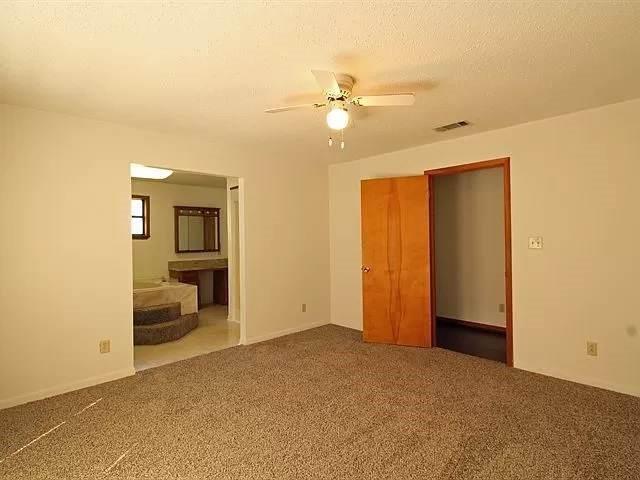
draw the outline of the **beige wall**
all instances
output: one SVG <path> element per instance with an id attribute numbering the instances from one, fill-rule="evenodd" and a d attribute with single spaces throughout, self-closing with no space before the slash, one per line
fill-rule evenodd
<path id="1" fill-rule="evenodd" d="M 150 227 L 151 237 L 147 239 L 133 239 L 133 275 L 135 280 L 155 280 L 163 277 L 168 278 L 167 261 L 215 258 L 226 258 L 228 246 L 227 229 L 227 193 L 226 188 L 213 188 L 136 180 L 132 180 L 132 193 L 150 196 L 151 213 L 150 218 L 151 223 Z M 187 206 L 197 206 L 221 208 L 220 226 L 221 238 L 221 252 L 189 253 L 175 253 L 174 211 L 173 207 L 178 205 Z"/>
<path id="2" fill-rule="evenodd" d="M 426 169 L 511 156 L 514 331 L 515 367 L 640 396 L 640 297 L 637 292 L 640 263 L 637 244 L 640 236 L 640 188 L 640 99 L 540 121 L 373 157 L 359 161 L 330 166 L 331 319 L 333 323 L 362 329 L 360 218 L 360 179 L 420 174 Z M 530 235 L 544 236 L 544 250 L 528 250 L 526 241 Z M 586 356 L 586 340 L 599 341 L 599 357 Z"/>
<path id="3" fill-rule="evenodd" d="M 493 168 L 434 178 L 435 212 L 436 294 L 437 316 L 505 327 L 506 323 L 505 313 L 499 311 L 499 305 L 505 303 L 504 216 L 503 168 Z"/>
<path id="4" fill-rule="evenodd" d="M 234 149 L 216 142 L 146 131 L 119 125 L 0 104 L 0 221 L 4 227 L 0 240 L 0 303 L 2 315 L 0 322 L 0 408 L 133 373 L 132 326 L 132 244 L 130 234 L 130 162 L 205 173 L 241 177 L 242 193 L 244 276 L 246 329 L 244 341 L 251 342 L 329 322 L 327 165 L 294 159 L 288 160 L 251 149 Z M 111 338 L 111 354 L 99 354 L 98 341 Z M 307 303 L 307 313 L 301 313 L 301 303 Z"/>

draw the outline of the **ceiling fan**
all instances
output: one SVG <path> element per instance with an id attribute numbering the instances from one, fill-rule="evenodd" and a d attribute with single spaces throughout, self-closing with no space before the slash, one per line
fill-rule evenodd
<path id="1" fill-rule="evenodd" d="M 326 120 L 329 128 L 340 131 L 347 127 L 350 120 L 349 109 L 353 107 L 409 106 L 414 104 L 415 98 L 414 93 L 405 93 L 374 95 L 364 95 L 352 96 L 352 91 L 355 80 L 350 75 L 342 74 L 336 74 L 332 72 L 319 70 L 311 70 L 326 100 L 324 102 L 280 107 L 266 110 L 265 113 L 277 113 L 299 109 L 312 108 L 316 109 L 326 107 L 327 111 Z M 331 145 L 331 138 L 329 144 Z"/>

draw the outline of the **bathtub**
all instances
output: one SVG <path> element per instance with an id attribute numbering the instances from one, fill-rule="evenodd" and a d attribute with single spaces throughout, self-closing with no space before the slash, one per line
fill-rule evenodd
<path id="1" fill-rule="evenodd" d="M 159 281 L 158 282 L 146 281 L 135 281 L 134 279 L 133 286 L 134 291 L 139 290 L 153 288 L 158 288 L 164 285 L 162 284 L 164 283 L 168 283 Z"/>
<path id="2" fill-rule="evenodd" d="M 198 312 L 197 301 L 198 295 L 197 286 L 193 285 L 176 282 L 171 282 L 133 281 L 133 307 L 136 308 L 175 303 L 179 302 L 181 306 L 181 316 Z"/>

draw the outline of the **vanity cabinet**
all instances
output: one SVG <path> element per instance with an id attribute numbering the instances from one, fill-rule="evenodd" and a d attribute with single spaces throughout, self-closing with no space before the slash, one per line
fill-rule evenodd
<path id="1" fill-rule="evenodd" d="M 226 258 L 222 260 L 202 261 L 198 260 L 169 262 L 169 273 L 170 277 L 179 282 L 198 286 L 198 308 L 202 307 L 200 291 L 201 287 L 200 276 L 201 272 L 213 272 L 213 302 L 216 304 L 228 305 L 228 268 L 226 262 Z"/>
<path id="2" fill-rule="evenodd" d="M 228 305 L 228 269 L 226 268 L 224 269 L 214 270 L 214 293 L 213 297 L 216 304 Z"/>

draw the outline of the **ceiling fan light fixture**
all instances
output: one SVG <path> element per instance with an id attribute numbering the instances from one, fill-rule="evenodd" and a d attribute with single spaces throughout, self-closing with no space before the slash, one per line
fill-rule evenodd
<path id="1" fill-rule="evenodd" d="M 343 130 L 348 125 L 349 121 L 349 114 L 347 110 L 344 106 L 332 106 L 326 116 L 327 125 L 330 129 L 337 130 Z"/>

